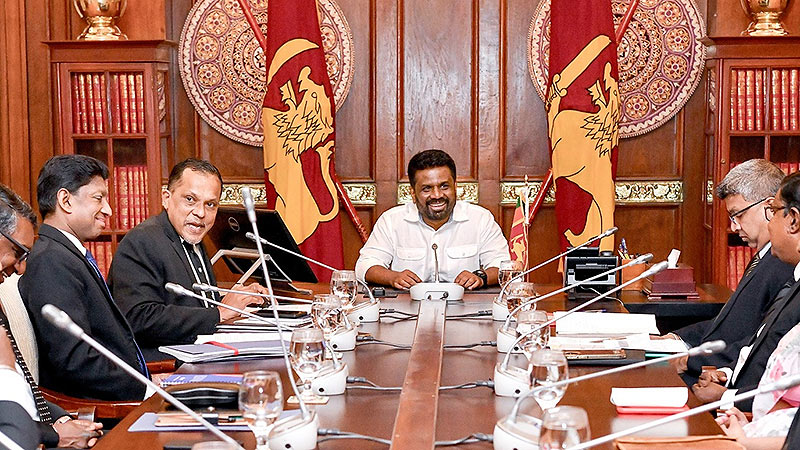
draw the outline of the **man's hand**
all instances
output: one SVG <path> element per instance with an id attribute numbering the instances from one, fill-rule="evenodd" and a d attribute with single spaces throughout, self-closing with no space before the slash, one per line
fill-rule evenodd
<path id="1" fill-rule="evenodd" d="M 455 278 L 454 282 L 462 286 L 466 289 L 471 290 L 479 288 L 483 285 L 483 280 L 478 276 L 471 272 L 464 270 Z"/>
<path id="2" fill-rule="evenodd" d="M 0 326 L 0 366 L 7 366 L 11 368 L 15 368 L 15 363 L 16 361 L 15 356 L 5 329 L 4 327 Z"/>
<path id="3" fill-rule="evenodd" d="M 727 381 L 727 375 L 721 371 L 704 371 L 701 375 L 697 382 L 692 386 L 692 390 L 696 397 L 704 404 L 720 400 L 727 389 L 723 384 Z"/>
<path id="4" fill-rule="evenodd" d="M 724 371 L 716 370 L 704 370 L 701 374 L 698 380 L 698 385 L 705 386 L 712 383 L 723 385 L 727 382 L 727 375 Z"/>
<path id="5" fill-rule="evenodd" d="M 651 341 L 652 340 L 662 340 L 666 339 L 681 340 L 681 338 L 673 333 L 667 333 L 667 334 L 659 336 L 650 336 Z"/>
<path id="6" fill-rule="evenodd" d="M 263 304 L 263 298 L 257 296 L 244 294 L 229 293 L 222 298 L 222 303 L 239 309 L 243 309 L 251 304 Z M 257 283 L 253 283 L 247 286 L 243 286 L 239 284 L 234 285 L 232 289 L 254 293 L 266 294 L 267 292 L 264 287 Z M 240 315 L 236 312 L 222 307 L 218 307 L 220 314 L 220 320 L 222 321 L 233 318 Z"/>
<path id="7" fill-rule="evenodd" d="M 416 284 L 423 281 L 413 272 L 407 269 L 400 272 L 393 272 L 393 275 L 389 281 L 391 286 L 397 289 L 407 289 Z"/>
<path id="8" fill-rule="evenodd" d="M 58 448 L 89 448 L 95 445 L 98 439 L 102 434 L 102 424 L 80 419 L 73 419 L 60 423 L 54 424 L 53 426 L 59 436 Z"/>
<path id="9" fill-rule="evenodd" d="M 675 369 L 678 374 L 683 374 L 688 368 L 688 354 L 683 356 L 669 361 L 669 364 Z"/>

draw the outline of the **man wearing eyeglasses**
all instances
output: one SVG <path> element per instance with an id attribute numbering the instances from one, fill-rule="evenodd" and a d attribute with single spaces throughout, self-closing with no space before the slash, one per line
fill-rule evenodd
<path id="1" fill-rule="evenodd" d="M 763 375 L 770 356 L 776 348 L 782 337 L 793 327 L 800 322 L 800 237 L 800 173 L 795 173 L 785 178 L 776 196 L 753 211 L 767 221 L 773 255 L 793 267 L 793 274 L 785 284 L 754 333 L 740 350 L 737 359 L 731 364 L 718 370 L 704 372 L 692 389 L 698 399 L 706 403 L 720 399 L 725 400 L 733 397 L 738 392 L 743 392 L 756 388 Z M 753 404 L 752 400 L 738 402 L 734 405 L 742 411 L 751 411 Z M 731 405 L 723 405 L 727 409 Z"/>
<path id="2" fill-rule="evenodd" d="M 85 448 L 94 445 L 101 432 L 101 424 L 83 420 L 74 420 L 61 408 L 43 399 L 28 367 L 22 346 L 15 338 L 5 311 L 13 311 L 13 305 L 0 298 L 3 307 L 0 311 L 0 429 L 25 448 L 31 448 L 41 443 L 48 447 L 63 447 Z M 36 217 L 29 205 L 10 189 L 0 183 L 0 270 L 4 279 L 14 274 L 24 274 L 26 267 L 26 260 L 34 241 Z M 17 317 L 17 324 L 24 318 Z"/>
<path id="3" fill-rule="evenodd" d="M 757 330 L 758 325 L 775 299 L 784 283 L 791 278 L 792 267 L 772 255 L 767 221 L 764 215 L 763 207 L 776 193 L 784 177 L 784 172 L 774 164 L 764 159 L 751 159 L 732 168 L 716 189 L 717 197 L 723 201 L 729 214 L 731 231 L 738 233 L 745 243 L 756 251 L 736 289 L 726 304 L 715 318 L 690 325 L 675 331 L 666 336 L 683 340 L 690 348 L 711 340 L 724 340 L 728 345 L 724 351 L 713 355 L 700 355 L 689 358 L 684 357 L 674 364 L 688 386 L 694 385 L 701 374 L 703 366 L 724 367 L 736 362 L 740 350 Z"/>

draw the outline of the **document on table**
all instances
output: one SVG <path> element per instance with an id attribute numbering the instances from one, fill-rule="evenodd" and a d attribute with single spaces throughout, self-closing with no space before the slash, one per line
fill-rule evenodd
<path id="1" fill-rule="evenodd" d="M 560 335 L 580 334 L 605 335 L 611 335 L 615 336 L 637 334 L 660 334 L 656 326 L 655 315 L 651 314 L 605 313 L 594 313 L 578 312 L 565 316 L 566 312 L 558 311 L 553 314 L 557 320 L 556 325 L 556 333 Z"/>
<path id="2" fill-rule="evenodd" d="M 661 407 L 678 408 L 684 406 L 688 400 L 688 388 L 684 387 L 661 387 L 639 388 L 615 388 L 612 388 L 610 400 L 613 405 L 627 407 Z"/>
<path id="3" fill-rule="evenodd" d="M 219 333 L 208 335 L 199 335 L 194 343 L 195 344 L 204 344 L 213 341 L 223 343 L 245 342 L 254 341 L 276 341 L 280 339 L 278 332 L 274 331 L 275 332 L 241 332 Z M 291 338 L 291 332 L 284 331 L 283 336 L 285 341 L 289 342 Z"/>
<path id="4" fill-rule="evenodd" d="M 671 339 L 664 339 L 658 340 L 650 339 L 650 335 L 646 334 L 636 334 L 627 336 L 615 337 L 579 336 L 554 336 L 549 339 L 549 346 L 555 350 L 601 350 L 628 349 L 643 350 L 649 353 L 679 353 L 687 350 L 686 345 L 682 341 Z"/>

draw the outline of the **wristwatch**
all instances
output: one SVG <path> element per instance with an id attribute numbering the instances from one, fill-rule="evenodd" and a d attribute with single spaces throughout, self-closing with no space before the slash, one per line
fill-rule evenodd
<path id="1" fill-rule="evenodd" d="M 486 286 L 488 283 L 488 279 L 487 275 L 485 271 L 481 269 L 479 269 L 472 272 L 472 273 L 480 278 L 481 278 L 482 282 L 483 282 L 483 286 Z"/>

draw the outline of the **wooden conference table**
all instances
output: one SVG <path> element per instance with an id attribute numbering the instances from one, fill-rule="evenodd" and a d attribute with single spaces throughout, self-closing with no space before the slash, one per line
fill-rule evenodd
<path id="1" fill-rule="evenodd" d="M 359 345 L 356 350 L 343 354 L 351 376 L 364 377 L 381 386 L 402 386 L 402 393 L 365 390 L 348 390 L 344 395 L 332 396 L 326 405 L 316 406 L 321 427 L 392 439 L 392 449 L 431 449 L 434 441 L 455 440 L 476 433 L 492 434 L 496 421 L 509 413 L 516 399 L 495 396 L 492 390 L 484 388 L 439 391 L 438 387 L 492 378 L 495 365 L 502 357 L 494 347 L 483 346 L 470 349 L 446 349 L 443 345 L 461 345 L 495 340 L 500 322 L 493 322 L 489 316 L 476 319 L 445 319 L 449 316 L 491 309 L 492 294 L 467 293 L 463 303 L 412 302 L 407 295 L 382 300 L 381 307 L 420 315 L 418 320 L 381 319 L 379 323 L 362 323 L 360 331 L 369 333 L 377 339 L 395 344 L 413 344 L 411 351 L 377 344 Z M 634 426 L 655 418 L 651 416 L 619 416 L 609 400 L 611 387 L 683 386 L 682 381 L 666 363 L 570 385 L 560 405 L 582 406 L 588 412 L 592 436 L 597 437 Z M 143 412 L 161 410 L 162 400 L 154 396 L 144 402 L 98 443 L 95 449 L 159 449 L 169 443 L 214 440 L 210 432 L 127 432 L 128 428 Z M 238 373 L 257 369 L 274 370 L 281 373 L 285 392 L 290 390 L 282 358 L 250 361 L 183 365 L 178 371 L 184 373 Z M 646 432 L 641 435 L 675 436 L 719 434 L 720 430 L 707 412 Z M 365 440 L 343 439 L 319 443 L 320 449 L 379 449 L 387 446 Z M 574 307 L 576 302 L 569 302 L 563 297 L 542 301 L 539 308 L 553 311 Z M 625 308 L 617 300 L 597 302 L 592 308 L 603 308 L 610 312 L 624 312 Z M 230 433 L 249 449 L 254 447 L 253 433 Z M 570 367 L 570 377 L 602 369 L 601 367 Z M 490 449 L 491 443 L 481 442 L 454 447 L 469 449 Z M 525 357 L 514 355 L 512 365 L 523 366 Z M 690 392 L 689 407 L 700 405 Z M 597 448 L 613 448 L 611 443 Z M 314 286 L 316 291 L 328 286 Z"/>

